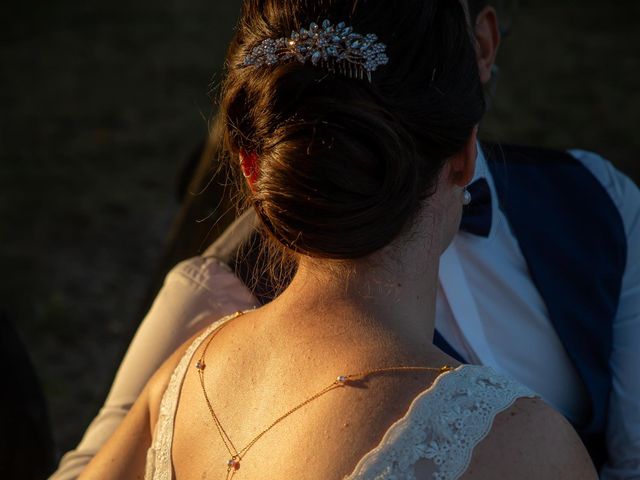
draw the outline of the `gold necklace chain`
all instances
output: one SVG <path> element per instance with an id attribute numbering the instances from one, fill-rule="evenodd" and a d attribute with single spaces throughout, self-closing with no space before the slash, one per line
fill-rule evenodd
<path id="1" fill-rule="evenodd" d="M 205 358 L 207 350 L 211 342 L 220 330 L 234 318 L 239 316 L 244 312 L 237 312 L 232 318 L 228 320 L 211 334 L 195 366 L 197 370 L 204 398 L 217 430 L 230 456 L 227 462 L 227 471 L 226 480 L 230 480 L 240 467 L 240 463 L 248 451 L 268 432 L 285 419 L 303 407 L 329 392 L 335 389 L 344 387 L 356 380 L 361 380 L 374 375 L 388 373 L 439 371 L 440 374 L 453 370 L 453 367 L 446 365 L 439 367 L 405 366 L 400 366 L 380 368 L 354 374 L 340 375 L 324 388 L 289 410 L 276 419 L 259 433 L 243 448 L 237 449 L 221 423 L 213 408 L 212 404 L 205 388 L 204 373 L 206 367 Z"/>

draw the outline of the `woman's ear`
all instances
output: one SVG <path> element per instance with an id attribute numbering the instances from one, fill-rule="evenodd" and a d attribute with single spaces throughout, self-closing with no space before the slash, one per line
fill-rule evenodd
<path id="1" fill-rule="evenodd" d="M 248 152 L 242 149 L 239 151 L 239 160 L 241 169 L 252 192 L 255 192 L 255 183 L 258 179 L 260 175 L 260 171 L 259 158 L 256 152 Z"/>
<path id="2" fill-rule="evenodd" d="M 462 149 L 451 158 L 450 163 L 451 182 L 460 187 L 466 187 L 471 181 L 475 173 L 475 169 L 477 154 L 477 140 L 478 126 L 475 126 Z"/>
<path id="3" fill-rule="evenodd" d="M 481 81 L 484 86 L 490 81 L 501 40 L 498 17 L 495 8 L 491 6 L 487 6 L 480 11 L 475 20 L 474 29 L 474 34 L 476 42 L 476 56 Z"/>

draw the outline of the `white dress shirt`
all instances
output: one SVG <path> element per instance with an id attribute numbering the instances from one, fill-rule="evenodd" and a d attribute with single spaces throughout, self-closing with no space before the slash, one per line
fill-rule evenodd
<path id="1" fill-rule="evenodd" d="M 487 178 L 492 198 L 492 224 L 488 238 L 460 232 L 442 257 L 440 267 L 440 289 L 437 299 L 436 327 L 451 346 L 470 362 L 487 365 L 514 378 L 535 391 L 573 422 L 579 423 L 588 415 L 589 401 L 585 387 L 550 321 L 546 306 L 530 276 L 526 262 L 504 214 L 499 207 L 494 183 L 483 153 L 480 147 L 474 179 Z M 609 461 L 601 473 L 601 479 L 640 479 L 640 191 L 636 185 L 597 154 L 572 149 L 571 154 L 593 173 L 609 194 L 621 215 L 628 241 L 628 254 L 619 307 L 613 326 L 613 349 L 610 363 L 613 379 L 608 415 L 607 438 Z"/>

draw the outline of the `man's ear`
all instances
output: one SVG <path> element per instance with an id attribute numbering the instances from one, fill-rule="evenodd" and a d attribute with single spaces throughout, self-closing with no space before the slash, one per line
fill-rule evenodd
<path id="1" fill-rule="evenodd" d="M 476 54 L 480 77 L 482 84 L 485 85 L 490 81 L 493 67 L 494 66 L 501 39 L 498 17 L 495 8 L 491 6 L 487 6 L 480 11 L 475 20 L 474 28 L 474 32 L 476 43 Z"/>
<path id="2" fill-rule="evenodd" d="M 477 154 L 477 141 L 478 125 L 473 130 L 467 141 L 461 150 L 452 157 L 450 161 L 450 169 L 451 181 L 456 185 L 463 188 L 467 186 L 471 181 L 475 173 L 475 169 Z"/>

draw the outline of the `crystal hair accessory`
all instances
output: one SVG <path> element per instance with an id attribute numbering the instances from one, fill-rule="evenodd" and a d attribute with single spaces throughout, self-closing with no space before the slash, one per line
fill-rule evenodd
<path id="1" fill-rule="evenodd" d="M 381 66 L 387 64 L 389 59 L 386 54 L 386 45 L 377 41 L 378 37 L 374 34 L 362 35 L 354 32 L 352 27 L 346 25 L 343 21 L 334 26 L 329 20 L 324 20 L 321 26 L 311 22 L 309 29 L 302 28 L 298 31 L 292 32 L 289 38 L 284 37 L 276 39 L 266 39 L 252 49 L 242 62 L 241 67 L 256 67 L 269 66 L 295 59 L 303 64 L 309 61 L 314 66 L 321 65 L 333 73 L 337 72 L 351 78 L 363 79 L 365 75 L 371 83 L 371 73 Z"/>

